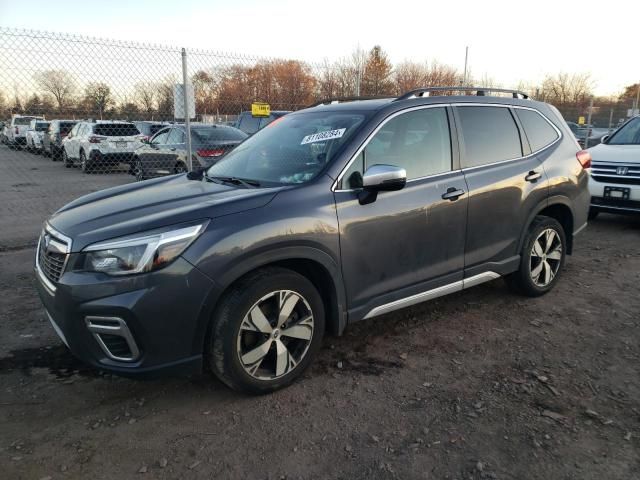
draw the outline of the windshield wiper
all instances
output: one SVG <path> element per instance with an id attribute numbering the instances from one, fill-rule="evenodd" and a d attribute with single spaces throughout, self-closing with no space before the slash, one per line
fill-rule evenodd
<path id="1" fill-rule="evenodd" d="M 255 180 L 238 178 L 239 177 L 225 176 L 210 176 L 204 173 L 203 178 L 210 181 L 216 181 L 225 183 L 229 183 L 237 185 L 241 185 L 247 188 L 256 188 L 260 186 L 260 182 Z"/>

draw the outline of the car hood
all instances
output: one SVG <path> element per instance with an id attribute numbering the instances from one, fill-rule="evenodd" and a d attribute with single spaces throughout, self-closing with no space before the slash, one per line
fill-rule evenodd
<path id="1" fill-rule="evenodd" d="M 640 145 L 620 145 L 601 144 L 589 149 L 593 160 L 594 161 L 601 161 L 627 163 L 636 164 L 640 164 Z"/>
<path id="2" fill-rule="evenodd" d="M 49 220 L 49 225 L 72 239 L 72 251 L 79 251 L 87 245 L 100 241 L 175 224 L 201 219 L 213 218 L 262 207 L 269 203 L 283 187 L 248 189 L 234 186 L 188 179 L 186 175 L 177 175 L 129 184 L 96 192 L 79 198 L 61 208 Z"/>

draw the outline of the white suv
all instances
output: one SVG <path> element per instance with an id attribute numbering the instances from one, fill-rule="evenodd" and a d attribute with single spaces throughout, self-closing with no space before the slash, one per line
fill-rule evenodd
<path id="1" fill-rule="evenodd" d="M 591 196 L 590 218 L 595 218 L 600 211 L 612 213 L 640 213 L 640 115 L 629 120 L 610 136 L 603 136 L 601 144 L 589 149 L 592 159 L 592 163 L 589 188 Z"/>
<path id="2" fill-rule="evenodd" d="M 100 121 L 96 122 L 78 122 L 64 140 L 62 147 L 62 155 L 65 166 L 70 167 L 78 163 L 84 172 L 88 173 L 100 167 L 105 168 L 123 163 L 131 164 L 134 150 L 140 146 L 143 137 L 133 123 L 121 121 Z"/>
<path id="3" fill-rule="evenodd" d="M 44 118 L 40 116 L 30 116 L 16 115 L 14 114 L 12 118 L 11 123 L 6 130 L 7 144 L 12 147 L 26 146 L 26 134 L 32 120 L 37 120 L 44 121 Z"/>
<path id="4" fill-rule="evenodd" d="M 25 135 L 26 139 L 26 149 L 31 152 L 38 153 L 42 151 L 43 145 L 43 138 L 47 131 L 49 126 L 50 122 L 45 121 L 38 119 L 33 119 L 30 123 L 29 129 L 27 130 Z"/>

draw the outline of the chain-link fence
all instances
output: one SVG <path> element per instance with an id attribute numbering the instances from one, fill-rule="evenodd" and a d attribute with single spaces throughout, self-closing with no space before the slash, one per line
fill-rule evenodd
<path id="1" fill-rule="evenodd" d="M 116 185 L 206 167 L 217 161 L 238 143 L 286 112 L 299 109 L 325 98 L 354 96 L 399 95 L 415 87 L 460 85 L 464 77 L 456 69 L 443 64 L 408 62 L 392 65 L 379 46 L 368 52 L 358 50 L 348 57 L 320 64 L 288 59 L 251 57 L 216 52 L 84 37 L 55 33 L 0 28 L 0 150 L 0 231 L 0 246 L 13 243 L 5 238 L 34 238 L 43 219 L 67 202 L 83 194 Z M 601 136 L 617 126 L 632 107 L 633 99 L 598 101 L 589 112 L 588 98 L 583 95 L 578 100 L 555 102 L 568 122 L 575 122 L 576 135 L 581 138 L 589 137 L 589 146 L 598 143 Z M 253 116 L 252 105 L 256 103 L 268 104 L 270 112 L 265 116 Z M 190 129 L 185 126 L 185 106 L 190 112 Z M 186 106 L 182 86 L 186 79 L 187 87 Z M 539 97 L 553 103 L 543 91 Z"/>

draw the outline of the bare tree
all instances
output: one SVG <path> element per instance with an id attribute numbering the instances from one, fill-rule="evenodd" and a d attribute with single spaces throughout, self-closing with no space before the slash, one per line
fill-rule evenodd
<path id="1" fill-rule="evenodd" d="M 99 118 L 102 119 L 105 111 L 113 102 L 110 86 L 102 82 L 90 82 L 85 88 L 85 101 L 88 107 L 93 111 L 97 111 Z"/>
<path id="2" fill-rule="evenodd" d="M 577 73 L 571 74 L 562 72 L 554 75 L 547 75 L 542 83 L 543 100 L 557 105 L 572 104 L 576 105 L 584 103 L 592 94 L 594 83 L 589 73 Z"/>
<path id="3" fill-rule="evenodd" d="M 159 95 L 160 86 L 157 83 L 149 81 L 142 81 L 134 84 L 134 98 L 140 106 L 142 111 L 146 114 L 148 118 L 152 120 L 154 112 L 155 112 L 156 100 Z"/>
<path id="4" fill-rule="evenodd" d="M 75 83 L 69 73 L 64 70 L 49 70 L 38 72 L 34 75 L 34 79 L 42 91 L 52 94 L 57 103 L 58 111 L 61 112 L 65 106 L 69 103 L 75 89 Z"/>

